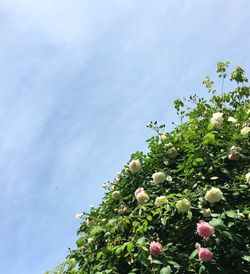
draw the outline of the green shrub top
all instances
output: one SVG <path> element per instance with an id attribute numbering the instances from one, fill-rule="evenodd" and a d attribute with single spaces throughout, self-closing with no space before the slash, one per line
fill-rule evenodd
<path id="1" fill-rule="evenodd" d="M 155 122 L 151 122 L 146 125 L 157 133 L 148 140 L 149 153 L 135 152 L 114 181 L 102 185 L 107 191 L 100 206 L 78 216 L 84 219 L 78 231 L 77 249 L 71 251 L 65 263 L 61 264 L 56 270 L 48 273 L 127 274 L 158 273 L 162 274 L 173 273 L 249 273 L 250 253 L 249 249 L 250 221 L 250 153 L 249 149 L 250 115 L 250 87 L 246 85 L 247 80 L 241 67 L 237 67 L 230 75 L 230 80 L 237 83 L 233 91 L 224 93 L 223 88 L 229 62 L 218 62 L 217 72 L 222 81 L 222 86 L 219 93 L 214 89 L 212 80 L 207 76 L 203 82 L 211 95 L 209 100 L 195 96 L 173 102 L 181 123 L 170 133 L 164 133 L 164 125 L 159 125 Z"/>

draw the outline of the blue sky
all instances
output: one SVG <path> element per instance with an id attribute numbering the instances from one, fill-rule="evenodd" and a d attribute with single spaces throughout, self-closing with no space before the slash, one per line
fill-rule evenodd
<path id="1" fill-rule="evenodd" d="M 243 1 L 190 1 L 90 0 L 0 0 L 0 175 L 0 225 L 1 229 L 0 240 L 1 273 L 12 274 L 36 274 L 52 268 L 65 259 L 68 247 L 74 247 L 79 222 L 73 218 L 76 213 L 89 210 L 91 204 L 98 205 L 104 192 L 100 185 L 113 178 L 129 159 L 130 154 L 138 150 L 146 151 L 145 140 L 153 134 L 145 126 L 150 119 L 166 123 L 168 130 L 176 118 L 172 105 L 174 98 L 194 93 L 205 94 L 200 82 L 205 76 L 213 73 L 217 60 L 230 60 L 233 65 L 240 65 L 250 72 L 250 5 L 247 0 Z"/>

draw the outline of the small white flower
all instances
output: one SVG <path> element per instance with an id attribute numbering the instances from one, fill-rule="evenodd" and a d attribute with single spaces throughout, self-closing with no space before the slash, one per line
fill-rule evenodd
<path id="1" fill-rule="evenodd" d="M 213 114 L 211 120 L 210 118 L 210 123 L 217 127 L 220 127 L 222 124 L 224 119 L 223 117 L 223 113 L 219 112 Z"/>
<path id="2" fill-rule="evenodd" d="M 136 161 L 135 159 L 133 160 L 129 163 L 129 168 L 132 173 L 136 173 L 140 171 L 141 169 L 141 164 L 139 160 L 137 159 Z"/>
<path id="3" fill-rule="evenodd" d="M 121 172 L 117 172 L 116 174 L 116 178 L 117 180 L 121 179 L 122 175 L 122 173 Z"/>
<path id="4" fill-rule="evenodd" d="M 167 138 L 166 134 L 160 134 L 160 140 L 162 143 L 166 141 L 167 139 Z"/>
<path id="5" fill-rule="evenodd" d="M 233 118 L 235 117 L 230 116 L 227 121 L 234 123 L 237 123 L 237 119 Z"/>
<path id="6" fill-rule="evenodd" d="M 153 178 L 154 183 L 158 184 L 163 183 L 166 179 L 166 175 L 162 172 L 157 172 L 152 175 L 152 180 Z"/>
<path id="7" fill-rule="evenodd" d="M 247 183 L 250 183 L 250 172 L 248 172 L 245 176 Z"/>
<path id="8" fill-rule="evenodd" d="M 75 213 L 75 218 L 78 220 L 80 220 L 83 215 L 82 213 L 77 213 L 76 215 Z"/>
<path id="9" fill-rule="evenodd" d="M 219 188 L 212 187 L 209 191 L 207 191 L 205 195 L 205 199 L 210 203 L 213 203 L 218 202 L 222 199 L 223 195 L 223 194 Z"/>
<path id="10" fill-rule="evenodd" d="M 93 243 L 94 238 L 88 238 L 87 242 L 90 244 L 92 241 Z"/>
<path id="11" fill-rule="evenodd" d="M 250 133 L 250 127 L 247 126 L 242 128 L 240 133 L 245 136 L 248 135 L 249 131 Z"/>

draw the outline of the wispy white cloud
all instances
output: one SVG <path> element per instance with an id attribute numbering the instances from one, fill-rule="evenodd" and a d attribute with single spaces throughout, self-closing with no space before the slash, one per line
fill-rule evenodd
<path id="1" fill-rule="evenodd" d="M 98 205 L 103 194 L 100 184 L 115 177 L 115 172 L 122 168 L 133 151 L 147 148 L 143 140 L 148 138 L 152 133 L 145 128 L 146 123 L 152 119 L 167 123 L 167 127 L 171 129 L 171 121 L 175 119 L 171 107 L 174 98 L 195 92 L 202 94 L 200 88 L 201 78 L 211 72 L 217 60 L 228 59 L 241 64 L 247 69 L 250 65 L 248 56 L 249 48 L 249 24 L 248 20 L 249 8 L 244 5 L 244 1 L 203 1 L 202 4 L 195 1 L 152 1 L 148 2 L 142 1 L 52 1 L 10 0 L 0 4 L 0 29 L 4 43 L 0 43 L 0 159 L 1 189 L 0 198 L 1 242 L 0 253 L 3 263 L 1 270 L 9 274 L 16 273 L 20 274 L 39 273 L 51 267 L 64 258 L 66 247 L 73 246 L 75 238 L 74 233 L 78 224 L 74 219 L 74 214 L 83 210 L 88 210 L 90 204 Z"/>

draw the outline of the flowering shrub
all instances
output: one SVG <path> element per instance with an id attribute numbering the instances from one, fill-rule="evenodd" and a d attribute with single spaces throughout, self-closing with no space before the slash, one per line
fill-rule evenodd
<path id="1" fill-rule="evenodd" d="M 230 80 L 236 83 L 236 89 L 223 94 L 223 87 L 220 96 L 213 86 L 213 82 L 208 76 L 203 82 L 211 95 L 210 99 L 206 100 L 195 95 L 183 100 L 175 100 L 175 107 L 181 123 L 170 133 L 164 132 L 164 125 L 158 126 L 157 122 L 150 122 L 147 126 L 155 131 L 156 135 L 147 140 L 149 149 L 147 154 L 135 152 L 114 181 L 104 184 L 106 194 L 101 205 L 82 215 L 76 215 L 83 220 L 80 226 L 75 250 L 71 250 L 66 261 L 55 270 L 48 273 L 112 274 L 183 273 L 223 273 L 234 274 L 249 273 L 250 249 L 250 193 L 249 189 L 250 175 L 249 127 L 250 123 L 250 87 L 246 85 L 247 79 L 242 68 L 238 67 L 231 73 Z M 217 68 L 218 76 L 224 81 L 227 76 L 228 62 L 219 62 Z"/>

